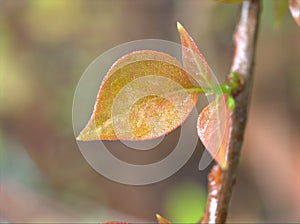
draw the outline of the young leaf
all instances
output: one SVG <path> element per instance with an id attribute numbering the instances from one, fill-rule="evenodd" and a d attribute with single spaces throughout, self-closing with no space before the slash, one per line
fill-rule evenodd
<path id="1" fill-rule="evenodd" d="M 205 58 L 200 52 L 197 46 L 192 38 L 189 34 L 179 22 L 177 22 L 177 26 L 180 36 L 182 47 L 182 56 L 183 64 L 187 71 L 196 80 L 200 87 L 209 87 L 211 86 L 213 82 L 212 77 L 212 72 Z"/>
<path id="2" fill-rule="evenodd" d="M 198 118 L 198 122 L 197 129 L 198 135 L 204 145 L 208 151 L 217 162 L 223 169 L 227 168 L 228 141 L 229 141 L 231 129 L 231 121 L 230 110 L 228 101 L 228 97 L 227 93 L 217 97 L 216 100 L 211 103 L 206 107 L 204 109 L 200 114 Z"/>
<path id="3" fill-rule="evenodd" d="M 298 25 L 299 27 L 300 25 L 300 0 L 289 0 L 289 7 L 291 14 L 293 17 L 295 21 Z"/>
<path id="4" fill-rule="evenodd" d="M 181 125 L 197 102 L 197 93 L 188 93 L 185 89 L 194 87 L 191 82 L 190 78 L 177 60 L 168 54 L 147 50 L 130 53 L 126 55 L 117 61 L 111 68 L 106 75 L 100 87 L 92 115 L 88 123 L 78 136 L 77 140 L 87 141 L 94 140 L 143 140 L 156 138 L 168 133 Z"/>
<path id="5" fill-rule="evenodd" d="M 169 221 L 158 214 L 156 214 L 156 219 L 157 217 L 158 224 L 171 224 Z"/>

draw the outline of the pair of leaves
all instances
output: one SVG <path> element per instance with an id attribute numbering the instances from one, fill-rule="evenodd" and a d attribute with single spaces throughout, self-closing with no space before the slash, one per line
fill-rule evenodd
<path id="1" fill-rule="evenodd" d="M 203 109 L 198 118 L 197 125 L 197 129 L 198 135 L 204 146 L 223 169 L 227 169 L 227 161 L 228 143 L 230 135 L 231 125 L 231 120 L 228 97 L 226 94 L 218 95 L 215 100 Z M 204 56 L 200 52 L 194 41 L 185 29 L 178 22 L 178 30 L 181 38 L 183 63 L 188 72 L 194 77 L 200 86 L 206 86 L 213 89 L 213 85 L 212 72 Z"/>
<path id="2" fill-rule="evenodd" d="M 173 57 L 165 53 L 147 50 L 134 52 L 126 55 L 114 63 L 106 75 L 100 87 L 92 115 L 88 123 L 78 136 L 77 140 L 87 141 L 96 140 L 143 140 L 156 138 L 167 134 L 181 125 L 187 117 L 197 102 L 198 93 L 189 90 L 197 88 L 213 89 L 214 87 L 212 72 L 208 64 L 191 37 L 179 22 L 177 25 L 181 40 L 182 46 L 182 57 L 184 67 Z M 221 166 L 224 170 L 227 166 L 227 148 L 231 125 L 230 116 L 230 111 L 228 105 L 228 96 L 224 94 L 217 96 L 216 100 L 208 105 L 201 113 L 198 119 L 197 128 L 199 137 L 206 148 Z"/>

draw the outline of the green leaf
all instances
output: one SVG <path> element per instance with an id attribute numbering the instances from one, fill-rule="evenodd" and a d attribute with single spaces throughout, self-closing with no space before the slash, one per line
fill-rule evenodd
<path id="1" fill-rule="evenodd" d="M 198 95 L 197 93 L 190 93 L 185 90 L 194 87 L 191 82 L 189 76 L 176 59 L 167 54 L 154 51 L 147 50 L 130 53 L 124 56 L 113 65 L 106 75 L 100 87 L 92 115 L 86 126 L 81 132 L 76 140 L 88 141 L 93 140 L 143 140 L 157 138 L 170 132 L 180 126 L 187 117 L 196 103 Z"/>
<path id="2" fill-rule="evenodd" d="M 235 106 L 235 102 L 233 97 L 232 96 L 228 96 L 228 105 L 230 112 L 232 112 Z"/>
<path id="3" fill-rule="evenodd" d="M 198 135 L 202 142 L 205 147 L 212 156 L 223 169 L 227 168 L 228 143 L 229 143 L 232 122 L 231 121 L 230 110 L 229 106 L 231 103 L 227 94 L 224 94 L 216 98 L 216 100 L 211 103 L 203 109 L 198 118 L 197 129 Z"/>
<path id="4" fill-rule="evenodd" d="M 183 64 L 187 71 L 197 82 L 200 87 L 211 87 L 213 83 L 213 80 L 212 71 L 209 66 L 205 58 L 201 53 L 198 48 L 191 36 L 189 34 L 179 22 L 177 22 L 177 26 L 180 36 L 182 47 L 182 56 Z"/>
<path id="5" fill-rule="evenodd" d="M 289 0 L 289 7 L 291 14 L 295 21 L 298 25 L 299 27 L 300 25 L 300 0 Z"/>

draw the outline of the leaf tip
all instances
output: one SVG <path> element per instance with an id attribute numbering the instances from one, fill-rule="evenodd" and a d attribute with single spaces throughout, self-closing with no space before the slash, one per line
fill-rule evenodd
<path id="1" fill-rule="evenodd" d="M 227 159 L 222 159 L 224 160 L 219 160 L 218 163 L 222 169 L 223 171 L 224 169 L 224 171 L 228 169 L 228 164 Z"/>
<path id="2" fill-rule="evenodd" d="M 156 217 L 159 224 L 170 224 L 170 222 L 158 214 L 156 214 Z"/>
<path id="3" fill-rule="evenodd" d="M 164 219 L 158 214 L 156 214 L 156 219 L 157 217 L 158 222 L 160 222 L 160 220 Z M 177 21 L 177 23 L 178 23 L 178 22 Z"/>
<path id="4" fill-rule="evenodd" d="M 178 31 L 180 31 L 184 29 L 182 25 L 178 20 L 177 23 L 177 27 Z"/>
<path id="5" fill-rule="evenodd" d="M 85 126 L 87 127 L 83 128 L 76 138 L 76 141 L 86 141 L 99 140 L 101 139 L 99 133 L 98 133 L 96 128 L 93 122 L 92 124 L 91 121 Z"/>
<path id="6" fill-rule="evenodd" d="M 83 139 L 81 133 L 76 137 L 76 141 L 83 141 Z"/>

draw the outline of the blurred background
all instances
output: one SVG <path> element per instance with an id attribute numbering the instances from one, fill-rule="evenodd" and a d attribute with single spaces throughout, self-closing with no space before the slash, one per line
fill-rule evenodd
<path id="1" fill-rule="evenodd" d="M 204 171 L 198 171 L 198 163 L 204 148 L 200 142 L 191 159 L 181 170 L 171 177 L 159 183 L 145 186 L 127 186 L 110 181 L 94 171 L 83 158 L 76 143 L 72 127 L 72 101 L 76 86 L 84 70 L 94 59 L 105 51 L 119 44 L 137 39 L 152 38 L 169 40 L 180 43 L 176 28 L 176 21 L 180 21 L 192 35 L 217 76 L 222 81 L 229 72 L 233 48 L 232 35 L 238 16 L 238 5 L 221 4 L 211 0 L 166 0 L 162 1 L 130 0 L 102 0 L 98 1 L 64 0 L 0 0 L 0 183 L 0 221 L 23 222 L 64 222 L 95 222 L 115 220 L 132 221 L 155 221 L 155 214 L 159 213 L 173 222 L 194 222 L 200 218 L 206 202 L 207 188 L 207 175 L 211 166 Z M 300 29 L 292 19 L 289 13 L 279 22 L 275 17 L 273 1 L 265 0 L 263 4 L 263 11 L 257 48 L 255 75 L 247 128 L 239 167 L 238 180 L 235 187 L 228 218 L 228 222 L 300 222 L 300 182 L 299 178 L 300 164 L 299 124 L 300 100 L 299 88 L 300 80 Z M 166 137 L 151 156 L 154 161 L 169 153 L 177 140 L 181 130 L 177 130 Z M 125 159 L 141 158 L 123 150 L 119 142 L 109 143 L 117 155 Z"/>

